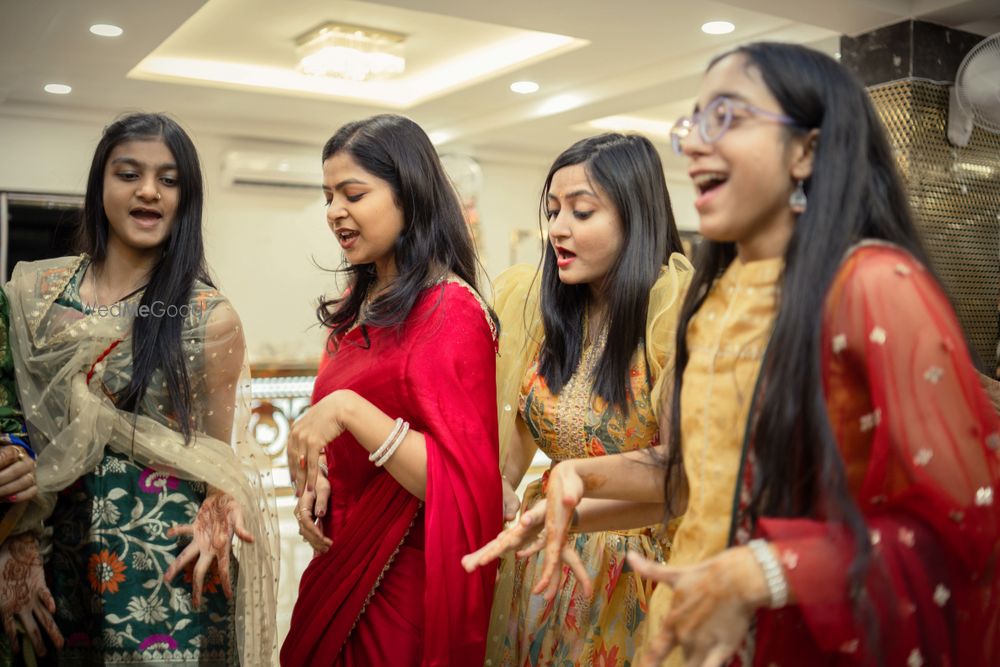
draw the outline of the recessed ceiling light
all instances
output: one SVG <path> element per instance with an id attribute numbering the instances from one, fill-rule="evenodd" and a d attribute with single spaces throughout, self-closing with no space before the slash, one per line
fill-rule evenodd
<path id="1" fill-rule="evenodd" d="M 530 94 L 538 91 L 540 88 L 539 84 L 533 81 L 523 80 L 525 81 L 516 81 L 510 85 L 510 91 L 521 94 Z"/>
<path id="2" fill-rule="evenodd" d="M 712 35 L 721 35 L 730 33 L 735 30 L 735 26 L 733 23 L 726 21 L 710 21 L 703 24 L 701 27 L 702 32 Z"/>
<path id="3" fill-rule="evenodd" d="M 104 37 L 116 37 L 123 34 L 123 29 L 119 26 L 108 24 L 96 24 L 91 26 L 89 30 L 92 34 Z"/>
<path id="4" fill-rule="evenodd" d="M 52 94 L 63 95 L 68 94 L 72 91 L 72 87 L 65 84 L 52 83 L 44 85 L 44 91 Z"/>

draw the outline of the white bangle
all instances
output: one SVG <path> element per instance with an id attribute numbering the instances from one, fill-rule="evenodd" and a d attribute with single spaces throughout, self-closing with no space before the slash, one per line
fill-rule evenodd
<path id="1" fill-rule="evenodd" d="M 409 428 L 409 424 L 404 421 L 401 429 L 393 442 L 383 455 L 375 461 L 376 467 L 382 467 L 392 457 L 407 435 Z"/>
<path id="2" fill-rule="evenodd" d="M 762 539 L 753 539 L 747 545 L 763 572 L 769 591 L 770 596 L 769 609 L 779 609 L 787 605 L 788 599 L 788 584 L 783 570 L 776 556 L 766 541 Z"/>
<path id="3" fill-rule="evenodd" d="M 369 461 L 373 462 L 382 457 L 389 447 L 394 441 L 403 425 L 404 421 L 401 417 L 395 420 L 395 426 L 386 439 L 376 450 L 369 455 Z"/>

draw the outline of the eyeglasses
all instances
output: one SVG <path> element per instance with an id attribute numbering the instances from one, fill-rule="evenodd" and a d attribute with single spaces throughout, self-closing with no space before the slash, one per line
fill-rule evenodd
<path id="1" fill-rule="evenodd" d="M 691 116 L 679 118 L 670 131 L 672 149 L 679 155 L 683 154 L 682 142 L 697 127 L 701 139 L 706 143 L 713 143 L 719 140 L 730 128 L 737 111 L 764 118 L 787 125 L 796 126 L 796 122 L 786 115 L 768 111 L 742 101 L 732 99 L 726 96 L 719 96 L 712 100 L 702 111 L 693 113 Z"/>

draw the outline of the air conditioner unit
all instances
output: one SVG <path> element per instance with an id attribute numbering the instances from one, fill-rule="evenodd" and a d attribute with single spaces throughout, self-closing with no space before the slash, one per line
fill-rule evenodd
<path id="1" fill-rule="evenodd" d="M 319 193 L 322 184 L 322 167 L 318 153 L 310 155 L 279 152 L 270 152 L 255 150 L 231 150 L 224 154 L 222 162 L 223 181 L 226 186 L 274 188 L 293 190 L 308 190 Z"/>

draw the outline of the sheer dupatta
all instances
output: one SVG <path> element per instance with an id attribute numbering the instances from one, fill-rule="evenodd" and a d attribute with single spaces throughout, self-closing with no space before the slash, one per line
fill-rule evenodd
<path id="1" fill-rule="evenodd" d="M 1000 520 L 995 495 L 1000 489 L 1000 439 L 997 416 L 982 389 L 954 313 L 939 285 L 908 253 L 887 244 L 863 244 L 846 259 L 827 296 L 821 350 L 828 415 L 843 456 L 851 490 L 868 524 L 873 556 L 861 603 L 849 596 L 849 570 L 855 554 L 855 542 L 841 524 L 821 518 L 761 519 L 757 528 L 776 548 L 798 605 L 759 615 L 755 664 L 795 664 L 823 659 L 822 664 L 870 664 L 879 656 L 885 664 L 983 666 L 1000 664 L 1000 584 L 997 571 L 1000 554 Z"/>
<path id="2" fill-rule="evenodd" d="M 107 386 L 124 384 L 132 374 L 132 325 L 140 294 L 103 313 L 86 314 L 56 302 L 85 258 L 72 257 L 19 264 L 5 288 L 10 302 L 10 336 L 19 395 L 32 445 L 38 453 L 37 477 L 39 492 L 22 518 L 17 531 L 37 529 L 53 510 L 57 493 L 96 468 L 106 448 L 131 456 L 136 462 L 180 478 L 203 482 L 233 497 L 242 506 L 246 525 L 256 540 L 252 543 L 237 542 L 233 551 L 239 562 L 235 617 L 237 638 L 244 665 L 273 665 L 277 558 L 277 528 L 269 460 L 247 431 L 250 393 L 249 377 L 242 326 L 234 310 L 218 291 L 198 283 L 189 303 L 181 337 L 194 399 L 195 436 L 189 444 L 172 427 L 167 406 L 152 404 L 148 393 L 138 415 L 117 410 Z"/>

